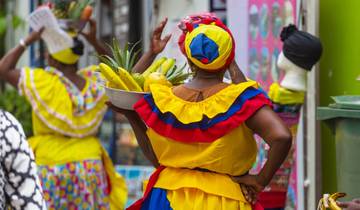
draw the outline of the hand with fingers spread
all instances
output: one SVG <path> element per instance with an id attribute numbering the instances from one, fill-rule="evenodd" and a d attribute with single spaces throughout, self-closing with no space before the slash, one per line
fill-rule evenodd
<path id="1" fill-rule="evenodd" d="M 247 174 L 247 175 L 232 177 L 231 177 L 233 181 L 239 184 L 240 184 L 240 186 L 245 198 L 249 203 L 254 204 L 256 203 L 258 194 L 261 192 L 262 192 L 266 185 L 261 182 L 259 177 L 256 175 L 251 175 Z"/>
<path id="2" fill-rule="evenodd" d="M 153 32 L 151 39 L 150 50 L 143 54 L 142 56 L 133 68 L 132 72 L 139 73 L 143 73 L 152 63 L 157 55 L 162 52 L 165 48 L 171 37 L 171 34 L 167 35 L 162 39 L 161 37 L 164 29 L 168 20 L 166 17 L 155 29 Z"/>
<path id="3" fill-rule="evenodd" d="M 338 206 L 347 210 L 360 210 L 360 198 L 356 199 L 355 199 L 349 202 L 337 202 Z"/>
<path id="4" fill-rule="evenodd" d="M 154 31 L 152 36 L 151 41 L 150 49 L 153 54 L 158 54 L 162 52 L 166 46 L 171 37 L 171 34 L 166 35 L 163 39 L 161 37 L 165 26 L 166 26 L 168 19 L 169 18 L 165 18 L 156 28 Z"/>

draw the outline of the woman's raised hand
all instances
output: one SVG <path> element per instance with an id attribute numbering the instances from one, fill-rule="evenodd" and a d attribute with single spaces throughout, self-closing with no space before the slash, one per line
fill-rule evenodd
<path id="1" fill-rule="evenodd" d="M 28 46 L 41 39 L 41 35 L 43 32 L 45 28 L 43 26 L 39 31 L 35 31 L 35 30 L 30 33 L 26 38 L 25 40 L 25 44 Z"/>
<path id="2" fill-rule="evenodd" d="M 152 36 L 151 41 L 150 49 L 153 54 L 158 54 L 163 51 L 171 37 L 171 34 L 166 35 L 162 40 L 161 36 L 168 20 L 168 18 L 165 18 L 155 29 Z"/>

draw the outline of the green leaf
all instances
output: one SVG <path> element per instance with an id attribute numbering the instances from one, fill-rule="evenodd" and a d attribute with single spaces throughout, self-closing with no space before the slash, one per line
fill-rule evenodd
<path id="1" fill-rule="evenodd" d="M 135 51 L 136 47 L 140 42 L 136 42 L 136 43 L 130 46 L 127 42 L 122 49 L 120 45 L 119 41 L 114 38 L 111 45 L 107 44 L 111 50 L 112 54 L 112 59 L 109 59 L 107 56 L 105 60 L 106 60 L 107 64 L 111 62 L 111 66 L 114 66 L 123 68 L 129 72 L 130 74 L 132 71 L 132 69 L 136 62 L 139 55 L 141 51 L 141 49 Z M 104 59 L 104 58 L 100 56 L 99 59 Z M 116 65 L 113 63 L 115 61 Z"/>
<path id="2" fill-rule="evenodd" d="M 127 70 L 130 72 L 132 72 L 132 70 L 135 64 L 135 62 L 138 56 L 141 51 L 140 49 L 134 53 L 130 61 L 130 62 L 129 66 L 132 67 Z"/>
<path id="3" fill-rule="evenodd" d="M 118 72 L 119 65 L 117 63 L 114 59 L 107 55 L 102 55 L 100 56 L 99 57 L 100 61 L 106 64 L 112 68 L 112 70 L 115 70 L 113 71 Z"/>

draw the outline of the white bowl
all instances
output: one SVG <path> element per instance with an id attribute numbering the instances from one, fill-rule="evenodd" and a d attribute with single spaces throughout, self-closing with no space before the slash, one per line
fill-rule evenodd
<path id="1" fill-rule="evenodd" d="M 145 92 L 141 92 L 127 91 L 118 89 L 108 88 L 110 87 L 105 87 L 105 91 L 107 96 L 108 96 L 111 103 L 115 106 L 119 108 L 130 110 L 134 110 L 133 108 L 134 104 L 144 97 L 145 94 L 148 94 Z"/>

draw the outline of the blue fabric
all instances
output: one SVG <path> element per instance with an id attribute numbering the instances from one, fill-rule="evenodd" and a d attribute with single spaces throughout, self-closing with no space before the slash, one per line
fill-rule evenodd
<path id="1" fill-rule="evenodd" d="M 166 190 L 165 190 L 158 188 L 153 188 L 148 196 L 142 205 L 141 210 L 172 210 L 170 203 L 167 199 L 166 194 L 167 196 Z"/>
<path id="2" fill-rule="evenodd" d="M 218 45 L 212 40 L 208 38 L 205 34 L 200 34 L 193 38 L 191 42 L 189 47 L 191 52 L 191 57 L 195 58 L 201 62 L 203 62 L 203 58 L 204 59 L 208 60 L 208 63 L 210 63 L 216 59 L 219 55 L 218 49 Z"/>
<path id="3" fill-rule="evenodd" d="M 202 130 L 208 129 L 216 124 L 228 119 L 241 109 L 244 103 L 248 100 L 262 93 L 260 90 L 251 87 L 247 89 L 236 99 L 227 112 L 218 115 L 211 119 L 205 116 L 203 118 L 201 121 L 187 124 L 183 124 L 182 122 L 178 121 L 176 117 L 172 113 L 168 112 L 163 114 L 157 107 L 151 94 L 149 94 L 144 97 L 147 102 L 152 108 L 152 112 L 156 114 L 160 120 L 167 124 L 169 124 L 176 128 L 185 129 L 194 129 L 198 128 Z"/>

